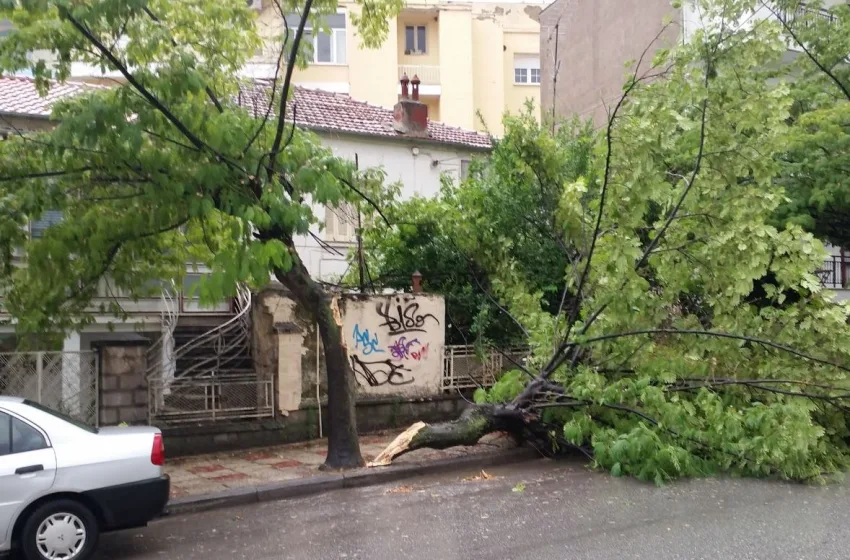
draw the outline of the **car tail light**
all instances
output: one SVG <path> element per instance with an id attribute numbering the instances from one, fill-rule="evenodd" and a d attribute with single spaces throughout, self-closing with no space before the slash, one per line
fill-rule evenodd
<path id="1" fill-rule="evenodd" d="M 165 449 L 162 434 L 155 434 L 151 454 L 151 464 L 158 466 L 164 466 L 165 462 Z"/>

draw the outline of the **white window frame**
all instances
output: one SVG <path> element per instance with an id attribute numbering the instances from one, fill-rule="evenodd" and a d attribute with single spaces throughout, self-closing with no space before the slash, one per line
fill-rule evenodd
<path id="1" fill-rule="evenodd" d="M 541 77 L 540 74 L 540 59 L 538 54 L 514 54 L 514 85 L 521 85 L 539 86 Z M 517 70 L 524 70 L 524 79 L 520 80 L 517 75 Z M 537 81 L 533 81 L 532 76 L 533 71 L 537 71 Z"/>
<path id="2" fill-rule="evenodd" d="M 428 42 L 428 24 L 405 24 L 405 54 L 415 56 L 423 55 L 427 54 Z M 413 43 L 414 49 L 407 49 L 407 28 L 413 28 Z M 419 41 L 419 34 L 418 32 L 420 28 L 424 29 L 425 43 L 425 49 L 420 48 Z"/>
<path id="3" fill-rule="evenodd" d="M 313 34 L 313 28 L 305 27 L 305 33 L 309 33 L 312 40 L 313 48 L 313 57 L 312 64 L 321 65 L 335 65 L 342 66 L 347 65 L 347 51 L 346 28 L 330 28 L 331 52 L 331 61 L 318 61 L 318 42 L 319 34 Z M 340 36 L 342 41 L 345 46 L 345 60 L 340 61 L 337 58 L 338 53 L 337 46 Z"/>
<path id="4" fill-rule="evenodd" d="M 349 23 L 346 14 L 346 9 L 338 8 L 336 13 L 344 17 L 344 27 L 329 27 L 329 35 L 331 43 L 331 61 L 318 61 L 318 42 L 319 34 L 315 34 L 310 21 L 307 22 L 304 29 L 304 33 L 310 36 L 312 47 L 312 58 L 309 64 L 333 66 L 347 66 L 348 48 L 346 31 Z M 341 61 L 337 58 L 338 52 L 338 45 L 341 41 L 344 48 L 344 53 L 345 59 Z M 290 31 L 294 36 L 294 27 L 298 22 L 290 22 Z M 299 17 L 296 13 L 290 17 Z"/>
<path id="5" fill-rule="evenodd" d="M 356 242 L 357 230 L 357 223 L 344 219 L 342 215 L 350 215 L 356 211 L 354 205 L 348 202 L 340 202 L 343 207 L 340 211 L 330 206 L 325 206 L 325 228 L 326 240 L 330 242 L 351 244 Z"/>

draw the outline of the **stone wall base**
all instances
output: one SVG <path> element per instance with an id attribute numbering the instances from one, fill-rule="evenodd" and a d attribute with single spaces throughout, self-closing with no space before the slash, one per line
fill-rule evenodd
<path id="1" fill-rule="evenodd" d="M 175 457 L 276 445 L 318 439 L 318 419 L 317 408 L 313 405 L 290 412 L 289 416 L 283 419 L 168 427 L 163 429 L 168 457 Z M 357 405 L 358 430 L 360 434 L 395 428 L 405 428 L 415 421 L 436 422 L 457 418 L 467 405 L 466 401 L 458 396 L 439 396 L 434 398 L 412 400 L 392 399 L 361 400 Z M 323 407 L 323 426 L 327 426 L 326 412 Z"/>

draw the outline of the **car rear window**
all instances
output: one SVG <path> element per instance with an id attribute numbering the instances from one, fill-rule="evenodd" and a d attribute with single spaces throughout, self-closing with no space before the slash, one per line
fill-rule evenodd
<path id="1" fill-rule="evenodd" d="M 53 416 L 73 425 L 78 428 L 94 434 L 98 432 L 97 429 L 87 424 L 73 418 L 67 415 L 46 407 L 38 403 L 24 399 L 24 404 L 42 412 Z"/>

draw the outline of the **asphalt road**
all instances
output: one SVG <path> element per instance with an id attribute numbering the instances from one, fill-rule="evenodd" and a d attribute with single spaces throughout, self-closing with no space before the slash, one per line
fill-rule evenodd
<path id="1" fill-rule="evenodd" d="M 712 559 L 821 560 L 850 558 L 850 495 L 846 486 L 816 487 L 750 480 L 703 480 L 683 482 L 662 488 L 588 471 L 580 464 L 539 461 L 491 470 L 494 479 L 463 481 L 467 473 L 422 478 L 385 486 L 332 492 L 314 497 L 164 519 L 145 529 L 103 536 L 98 560 L 305 559 L 381 559 L 451 560 L 460 559 L 570 560 L 587 559 Z"/>

